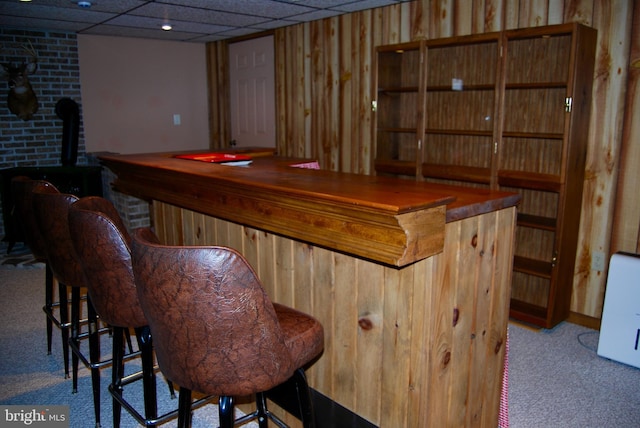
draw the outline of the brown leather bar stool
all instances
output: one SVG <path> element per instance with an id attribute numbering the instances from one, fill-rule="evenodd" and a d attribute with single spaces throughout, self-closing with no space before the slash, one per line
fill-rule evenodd
<path id="1" fill-rule="evenodd" d="M 70 206 L 68 220 L 73 244 L 86 277 L 90 300 L 101 319 L 113 328 L 113 350 L 112 381 L 109 387 L 113 403 L 113 427 L 120 427 L 121 411 L 122 405 L 141 425 L 151 427 L 177 416 L 177 410 L 158 417 L 156 391 L 156 381 L 152 340 L 150 330 L 138 299 L 132 268 L 130 246 L 131 238 L 119 214 L 111 202 L 101 197 L 90 196 L 82 198 Z M 125 345 L 123 340 L 130 327 L 135 330 L 143 371 L 124 377 Z M 142 377 L 144 400 L 144 418 L 123 396 L 123 386 L 140 379 Z M 170 393 L 174 397 L 173 386 L 169 384 Z M 127 357 L 137 356 L 130 353 Z"/>
<path id="2" fill-rule="evenodd" d="M 191 391 L 218 396 L 221 428 L 231 428 L 234 424 L 234 397 L 256 395 L 257 411 L 236 422 L 257 418 L 260 427 L 267 427 L 269 418 L 282 425 L 282 422 L 266 409 L 265 392 L 292 379 L 296 382 L 303 425 L 312 428 L 315 423 L 310 395 L 303 368 L 320 355 L 324 345 L 323 327 L 317 320 L 296 310 L 271 302 L 255 272 L 242 255 L 232 249 L 224 247 L 182 247 L 161 245 L 149 227 L 134 231 L 132 248 L 134 273 L 141 304 L 153 335 L 158 363 L 164 375 L 180 386 L 178 428 L 191 427 Z"/>
<path id="3" fill-rule="evenodd" d="M 47 259 L 45 242 L 39 230 L 32 203 L 32 192 L 35 187 L 47 183 L 40 180 L 34 180 L 26 176 L 16 176 L 11 179 L 11 189 L 14 202 L 14 213 L 17 223 L 21 225 L 26 243 L 36 260 L 45 264 L 45 303 L 43 310 L 46 315 L 47 347 L 47 353 L 51 355 L 53 327 L 54 323 L 61 331 L 65 376 L 69 378 L 69 348 L 68 344 L 69 332 L 67 289 L 64 284 L 59 283 L 59 296 L 58 301 L 54 303 L 54 278 Z M 58 308 L 59 316 L 55 317 L 54 308 Z"/>
<path id="4" fill-rule="evenodd" d="M 71 233 L 69 229 L 68 218 L 69 207 L 78 200 L 76 196 L 59 192 L 57 188 L 48 182 L 41 182 L 32 190 L 33 206 L 39 230 L 43 237 L 46 245 L 47 260 L 55 278 L 59 283 L 71 287 L 71 321 L 69 345 L 72 352 L 72 375 L 73 393 L 77 392 L 78 372 L 80 359 L 91 371 L 96 427 L 100 427 L 100 368 L 111 363 L 111 359 L 100 361 L 100 353 L 99 334 L 107 329 L 99 329 L 97 317 L 89 298 L 86 299 L 88 329 L 86 333 L 81 332 L 81 288 L 86 288 L 85 277 L 71 240 Z M 88 338 L 89 344 L 89 357 L 88 360 L 80 350 L 80 341 L 84 338 Z"/>

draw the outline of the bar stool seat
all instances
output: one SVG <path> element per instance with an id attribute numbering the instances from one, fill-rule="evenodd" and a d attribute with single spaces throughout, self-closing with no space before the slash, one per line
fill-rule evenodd
<path id="1" fill-rule="evenodd" d="M 256 395 L 257 410 L 239 422 L 256 417 L 260 427 L 266 427 L 269 419 L 284 427 L 284 423 L 267 410 L 265 392 L 288 382 L 295 383 L 303 427 L 315 427 L 315 420 L 304 368 L 322 353 L 324 342 L 323 326 L 314 318 L 291 308 L 271 303 L 253 269 L 241 254 L 230 248 L 222 247 L 186 247 L 161 245 L 149 227 L 134 230 L 132 248 L 134 273 L 141 304 L 153 335 L 158 363 L 164 374 L 180 387 L 178 426 L 182 428 L 191 426 L 191 391 L 219 396 L 219 415 L 221 428 L 231 428 L 234 424 L 234 397 Z"/>

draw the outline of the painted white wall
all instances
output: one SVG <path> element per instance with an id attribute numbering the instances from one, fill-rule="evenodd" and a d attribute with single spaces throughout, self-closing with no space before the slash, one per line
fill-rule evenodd
<path id="1" fill-rule="evenodd" d="M 83 121 L 86 151 L 90 153 L 107 151 L 125 154 L 198 149 L 207 149 L 209 144 L 209 133 L 205 44 L 87 35 L 78 35 L 78 42 Z M 180 125 L 174 125 L 174 115 L 180 115 Z"/>

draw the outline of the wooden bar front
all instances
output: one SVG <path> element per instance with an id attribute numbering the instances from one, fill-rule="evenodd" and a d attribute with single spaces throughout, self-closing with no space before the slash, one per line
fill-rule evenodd
<path id="1" fill-rule="evenodd" d="M 103 163 L 117 174 L 115 189 L 151 200 L 154 228 L 163 242 L 180 245 L 225 245 L 239 250 L 255 268 L 272 300 L 312 314 L 322 322 L 325 330 L 325 351 L 307 371 L 310 385 L 316 390 L 374 424 L 383 427 L 426 427 L 497 426 L 507 329 L 517 195 L 422 183 L 405 180 L 289 168 L 286 159 L 256 159 L 248 169 L 176 160 L 163 155 L 101 156 Z M 286 231 L 276 218 L 284 213 L 282 203 L 298 214 L 285 217 L 299 226 L 307 221 L 308 238 L 304 228 L 295 226 Z M 335 229 L 327 240 L 318 242 L 326 223 Z M 366 253 L 367 238 L 385 250 Z M 370 222 L 380 229 L 369 236 L 360 229 Z M 219 206 L 231 200 L 232 214 Z M 394 236 L 389 242 L 379 237 L 388 231 Z M 215 192 L 223 192 L 226 197 L 216 203 Z M 429 234 L 416 231 L 427 227 Z M 345 233 L 346 246 L 339 236 Z M 352 223 L 346 215 L 356 215 Z"/>

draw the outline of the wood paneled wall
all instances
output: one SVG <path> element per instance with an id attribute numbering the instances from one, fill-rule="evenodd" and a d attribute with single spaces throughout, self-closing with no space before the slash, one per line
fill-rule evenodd
<path id="1" fill-rule="evenodd" d="M 640 198 L 637 186 L 640 181 L 640 132 L 640 5 L 637 1 L 633 14 L 633 20 L 631 34 L 631 45 L 629 59 L 629 72 L 626 96 L 626 107 L 624 111 L 623 134 L 621 142 L 621 147 L 618 184 L 612 240 L 612 251 L 622 250 L 640 252 Z"/>
<path id="2" fill-rule="evenodd" d="M 632 0 L 477 0 L 470 2 L 443 2 L 435 0 L 419 0 L 282 28 L 275 30 L 277 111 L 277 148 L 280 154 L 317 158 L 324 169 L 368 174 L 372 172 L 373 142 L 371 102 L 375 46 L 384 44 L 552 24 L 576 21 L 598 29 L 598 40 L 593 99 L 578 257 L 573 286 L 572 311 L 577 314 L 577 321 L 595 326 L 601 315 L 607 272 L 590 269 L 592 252 L 636 251 L 638 225 L 638 193 L 633 185 L 622 186 L 624 193 L 618 195 L 619 205 L 617 224 L 632 223 L 637 236 L 632 247 L 619 238 L 612 247 L 613 226 L 620 153 L 623 146 L 633 153 L 640 138 L 638 115 L 640 108 L 638 68 L 630 68 L 630 48 L 634 38 L 633 60 L 638 61 L 639 19 L 632 19 L 640 5 Z M 211 95 L 219 109 L 212 118 L 212 147 L 222 147 L 229 139 L 227 125 L 220 120 L 224 87 L 217 86 Z M 210 44 L 212 78 L 216 82 L 224 82 L 225 42 Z M 637 155 L 627 156 L 622 173 L 637 170 Z"/>

